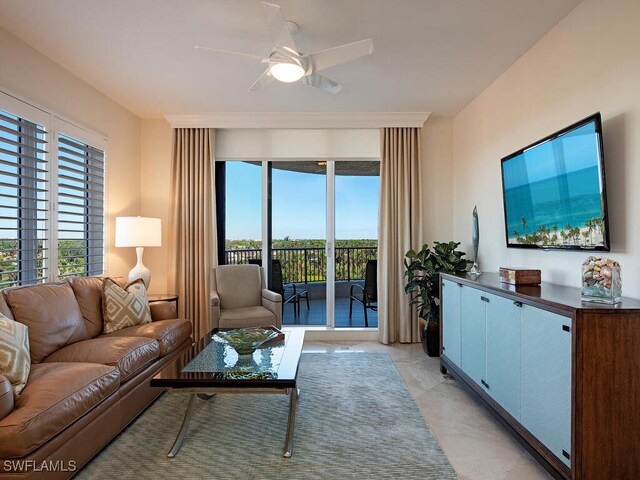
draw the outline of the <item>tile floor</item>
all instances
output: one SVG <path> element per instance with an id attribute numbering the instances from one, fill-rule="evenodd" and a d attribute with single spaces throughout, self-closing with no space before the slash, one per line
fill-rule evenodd
<path id="1" fill-rule="evenodd" d="M 320 299 L 315 299 L 311 298 L 308 310 L 304 299 L 302 302 L 299 316 L 294 316 L 293 311 L 293 305 L 289 304 L 285 305 L 283 321 L 284 325 L 326 325 L 326 301 L 324 298 Z M 354 302 L 353 307 L 352 318 L 349 319 L 349 297 L 337 297 L 335 316 L 336 327 L 365 327 L 363 308 L 361 304 Z M 377 312 L 370 310 L 367 311 L 369 327 L 373 328 L 377 328 L 378 324 L 377 319 Z"/>
<path id="2" fill-rule="evenodd" d="M 327 342 L 307 341 L 304 348 L 304 352 L 339 352 L 347 354 L 354 352 L 384 352 L 388 353 L 420 409 L 461 480 L 532 480 L 552 478 L 510 434 L 490 416 L 488 412 L 459 387 L 456 381 L 439 373 L 439 359 L 426 357 L 420 344 L 396 344 L 388 346 L 375 342 Z"/>

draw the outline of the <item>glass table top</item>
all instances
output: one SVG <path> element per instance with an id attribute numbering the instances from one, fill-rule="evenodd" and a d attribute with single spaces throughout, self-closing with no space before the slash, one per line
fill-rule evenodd
<path id="1" fill-rule="evenodd" d="M 181 372 L 210 372 L 221 378 L 276 378 L 286 343 L 285 340 L 276 341 L 256 350 L 252 355 L 240 355 L 226 342 L 214 334 L 213 339 L 200 353 L 183 368 Z"/>
<path id="2" fill-rule="evenodd" d="M 215 334 L 219 330 L 214 330 L 206 335 L 188 351 L 179 357 L 152 379 L 151 386 L 179 388 L 200 387 L 216 387 L 261 386 L 289 388 L 295 385 L 304 336 L 304 329 L 284 329 L 285 339 L 272 341 L 259 348 L 251 355 L 238 355 L 235 350 Z"/>

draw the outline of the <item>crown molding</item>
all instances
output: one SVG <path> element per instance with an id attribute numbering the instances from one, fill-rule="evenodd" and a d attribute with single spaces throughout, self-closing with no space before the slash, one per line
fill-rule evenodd
<path id="1" fill-rule="evenodd" d="M 314 112 L 289 113 L 281 112 L 227 112 L 225 113 L 189 114 L 165 115 L 165 119 L 170 123 L 173 128 L 254 128 L 287 129 L 292 128 L 315 129 L 336 129 L 343 128 L 347 129 L 398 127 L 422 127 L 431 112 L 336 112 L 332 113 Z"/>

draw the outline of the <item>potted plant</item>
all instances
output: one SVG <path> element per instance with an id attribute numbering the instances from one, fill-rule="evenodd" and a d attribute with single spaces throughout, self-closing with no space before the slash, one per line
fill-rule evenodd
<path id="1" fill-rule="evenodd" d="M 451 242 L 434 242 L 432 251 L 426 243 L 420 251 L 409 250 L 406 254 L 405 263 L 407 283 L 404 290 L 411 298 L 410 305 L 415 306 L 421 323 L 421 339 L 424 351 L 430 356 L 439 356 L 440 346 L 440 324 L 439 273 L 446 273 L 454 274 L 465 272 L 471 261 L 464 259 L 465 253 L 457 249 L 459 242 L 449 241 Z"/>

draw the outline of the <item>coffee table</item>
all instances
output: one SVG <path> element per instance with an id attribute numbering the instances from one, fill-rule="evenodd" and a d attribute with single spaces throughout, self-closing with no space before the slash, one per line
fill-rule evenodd
<path id="1" fill-rule="evenodd" d="M 304 338 L 304 329 L 284 329 L 285 339 L 269 343 L 256 351 L 251 357 L 239 357 L 233 349 L 214 335 L 220 330 L 214 329 L 193 345 L 191 349 L 158 373 L 151 381 L 150 386 L 167 388 L 169 393 L 189 394 L 189 398 L 183 422 L 173 445 L 167 456 L 172 459 L 178 452 L 187 432 L 196 399 L 210 400 L 216 393 L 251 394 L 285 394 L 289 396 L 288 424 L 283 456 L 287 458 L 291 457 L 293 449 L 293 437 L 297 400 L 300 392 L 297 385 L 297 376 Z"/>

